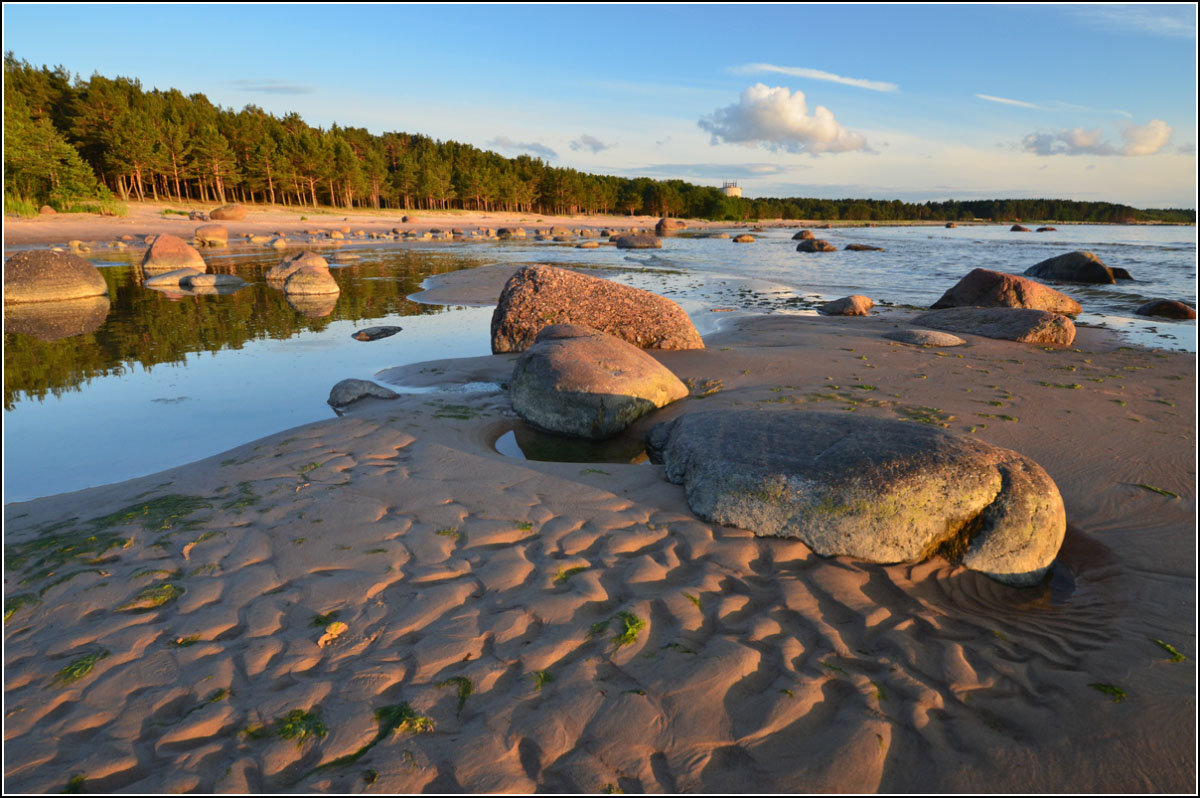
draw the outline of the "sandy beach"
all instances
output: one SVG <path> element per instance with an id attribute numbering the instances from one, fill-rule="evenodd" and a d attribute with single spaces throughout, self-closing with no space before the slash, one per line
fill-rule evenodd
<path id="1" fill-rule="evenodd" d="M 724 406 L 838 410 L 888 418 L 920 418 L 1031 457 L 1055 480 L 1066 504 L 1068 533 L 1051 581 L 1039 588 L 1013 589 L 943 561 L 885 566 L 817 556 L 802 544 L 702 522 L 656 464 L 537 462 L 500 455 L 493 443 L 519 423 L 503 390 L 413 394 L 356 403 L 341 417 L 262 438 L 206 460 L 127 482 L 5 506 L 5 787 L 12 792 L 423 792 L 1190 792 L 1195 785 L 1195 355 L 1122 347 L 1104 330 L 1082 329 L 1071 347 L 1042 347 L 969 336 L 964 347 L 927 350 L 882 338 L 913 315 L 892 309 L 866 318 L 764 316 L 736 319 L 705 339 L 706 350 L 650 353 L 679 376 L 719 390 L 681 401 L 637 422 L 629 438 L 681 413 Z M 36 219 L 6 225 L 6 246 L 190 230 L 196 223 L 136 211 L 128 219 Z M 515 354 L 416 364 L 380 373 L 380 383 L 426 388 L 507 381 Z M 439 276 L 417 300 L 452 304 L 491 305 L 512 267 L 496 266 Z M 422 216 L 420 227 L 583 222 L 542 217 Z M 257 219 L 254 211 L 230 233 L 332 227 L 333 217 Z M 365 230 L 398 224 L 360 213 L 344 223 Z"/>

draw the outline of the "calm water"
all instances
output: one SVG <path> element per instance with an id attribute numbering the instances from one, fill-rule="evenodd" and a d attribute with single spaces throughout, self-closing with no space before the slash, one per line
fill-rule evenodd
<path id="1" fill-rule="evenodd" d="M 497 262 L 543 262 L 594 268 L 597 274 L 671 296 L 686 309 L 702 333 L 712 332 L 718 322 L 742 313 L 809 312 L 816 301 L 859 292 L 892 304 L 927 306 L 972 267 L 1019 273 L 1039 260 L 1076 249 L 1094 250 L 1108 265 L 1126 267 L 1137 281 L 1113 286 L 1065 287 L 1086 308 L 1079 321 L 1113 328 L 1140 345 L 1196 351 L 1195 323 L 1144 319 L 1131 312 L 1148 299 L 1163 297 L 1196 304 L 1196 230 L 1192 227 L 1067 226 L 1050 233 L 1010 233 L 1006 227 L 857 228 L 818 233 L 839 247 L 855 242 L 884 247 L 885 252 L 796 253 L 791 229 L 757 234 L 757 243 L 739 246 L 724 238 L 665 238 L 663 250 L 623 251 L 610 247 L 588 250 L 546 242 L 401 244 L 393 242 L 352 245 L 327 254 L 342 292 L 333 307 L 295 308 L 262 281 L 262 272 L 281 258 L 277 252 L 232 248 L 205 255 L 216 270 L 238 274 L 252 284 L 230 295 L 172 296 L 139 287 L 131 269 L 142 253 L 91 252 L 109 284 L 111 304 L 106 317 L 101 310 L 82 333 L 55 340 L 35 326 L 5 330 L 4 502 L 18 501 L 129 479 L 210 456 L 268 434 L 334 415 L 325 402 L 330 386 L 347 376 L 370 379 L 383 368 L 436 359 L 489 354 L 490 308 L 458 308 L 421 304 L 408 299 L 430 275 Z M 368 344 L 351 339 L 354 330 L 382 324 L 403 326 L 398 335 Z M 713 307 L 734 309 L 733 313 L 710 313 Z"/>

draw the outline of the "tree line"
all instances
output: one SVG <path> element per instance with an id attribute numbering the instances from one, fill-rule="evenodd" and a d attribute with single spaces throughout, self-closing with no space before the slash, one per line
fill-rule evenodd
<path id="1" fill-rule="evenodd" d="M 1143 221 L 1195 222 L 1195 210 L 1159 209 L 1140 210 L 1121 204 L 1042 199 L 1019 199 L 909 203 L 898 200 L 728 197 L 719 189 L 681 181 L 591 174 L 549 164 L 528 154 L 510 158 L 466 144 L 399 131 L 374 135 L 362 127 L 311 127 L 295 112 L 279 118 L 251 104 L 239 111 L 214 105 L 202 94 L 185 95 L 177 90 L 145 90 L 135 78 L 73 77 L 63 68 L 36 67 L 5 53 L 5 203 L 44 204 L 63 210 L 82 199 L 260 203 L 286 206 L 426 210 L 456 209 L 557 214 L 620 213 L 736 221 L 765 218 L 870 221 L 923 220 L 1043 220 L 1124 223 Z"/>

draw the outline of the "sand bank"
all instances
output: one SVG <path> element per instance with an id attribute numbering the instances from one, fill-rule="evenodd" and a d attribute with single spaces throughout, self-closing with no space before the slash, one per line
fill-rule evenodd
<path id="1" fill-rule="evenodd" d="M 1195 785 L 1195 667 L 1176 661 L 1155 639 L 1195 657 L 1195 357 L 1115 348 L 1104 332 L 1083 329 L 1074 348 L 1048 349 L 973 337 L 957 350 L 920 349 L 881 338 L 906 316 L 896 312 L 869 318 L 763 317 L 735 320 L 701 351 L 651 352 L 680 376 L 721 386 L 712 396 L 685 400 L 638 424 L 639 429 L 688 409 L 775 404 L 931 421 L 1033 457 L 1056 480 L 1066 504 L 1070 530 L 1051 586 L 1017 591 L 941 561 L 886 567 L 815 556 L 801 544 L 702 523 L 689 511 L 682 492 L 650 464 L 536 462 L 504 457 L 491 444 L 516 424 L 504 392 L 418 394 L 354 405 L 345 416 L 267 437 L 206 460 L 141 479 L 5 507 L 5 772 L 8 791 L 59 792 L 74 778 L 89 792 L 256 791 L 839 791 L 1190 792 Z M 381 379 L 415 388 L 504 381 L 515 355 L 427 363 L 386 372 Z M 298 742 L 278 735 L 305 725 L 299 710 L 322 722 Z"/>

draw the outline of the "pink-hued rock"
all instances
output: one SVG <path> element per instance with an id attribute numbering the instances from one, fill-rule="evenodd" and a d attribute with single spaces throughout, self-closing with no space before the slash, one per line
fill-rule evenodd
<path id="1" fill-rule="evenodd" d="M 340 293 L 340 288 L 328 269 L 314 266 L 302 266 L 288 277 L 284 284 L 284 292 L 290 295 L 327 295 Z"/>
<path id="2" fill-rule="evenodd" d="M 871 299 L 862 295 L 852 295 L 825 303 L 818 308 L 818 314 L 829 316 L 865 316 L 874 305 Z"/>
<path id="3" fill-rule="evenodd" d="M 179 237 L 167 233 L 156 236 L 144 257 L 140 267 L 145 271 L 170 271 L 182 268 L 193 268 L 203 272 L 208 269 L 201 255 L 196 249 Z"/>
<path id="4" fill-rule="evenodd" d="M 1197 313 L 1193 308 L 1179 301 L 1162 299 L 1158 299 L 1144 304 L 1135 310 L 1135 314 L 1146 316 L 1155 316 L 1173 319 L 1185 320 L 1197 318 Z"/>
<path id="5" fill-rule="evenodd" d="M 1022 276 L 978 268 L 970 272 L 930 307 L 937 309 L 955 307 L 1001 307 L 1024 308 L 1050 311 L 1072 316 L 1077 315 L 1082 309 L 1079 303 L 1064 293 Z"/>
<path id="6" fill-rule="evenodd" d="M 229 204 L 216 209 L 209 214 L 210 220 L 239 221 L 244 220 L 247 214 L 247 209 L 243 206 L 235 204 Z"/>
<path id="7" fill-rule="evenodd" d="M 204 246 L 226 246 L 228 239 L 228 230 L 224 225 L 216 224 L 209 224 L 197 227 L 194 234 L 197 240 Z"/>
<path id="8" fill-rule="evenodd" d="M 276 287 L 283 287 L 289 277 L 301 268 L 307 267 L 328 270 L 328 263 L 324 258 L 310 251 L 305 251 L 284 259 L 266 272 L 265 278 L 269 285 Z"/>
<path id="9" fill-rule="evenodd" d="M 569 324 L 582 325 L 617 337 L 643 348 L 678 349 L 703 349 L 704 344 L 688 316 L 678 304 L 658 295 L 610 281 L 544 265 L 532 265 L 518 270 L 505 284 L 493 315 L 491 327 L 493 353 L 522 351 L 530 346 L 541 329 L 552 324 Z"/>
<path id="10" fill-rule="evenodd" d="M 1017 308 L 986 308 L 971 307 L 934 310 L 912 319 L 912 323 L 954 332 L 1027 343 L 1071 345 L 1075 337 L 1075 326 L 1067 316 L 1049 311 Z"/>

